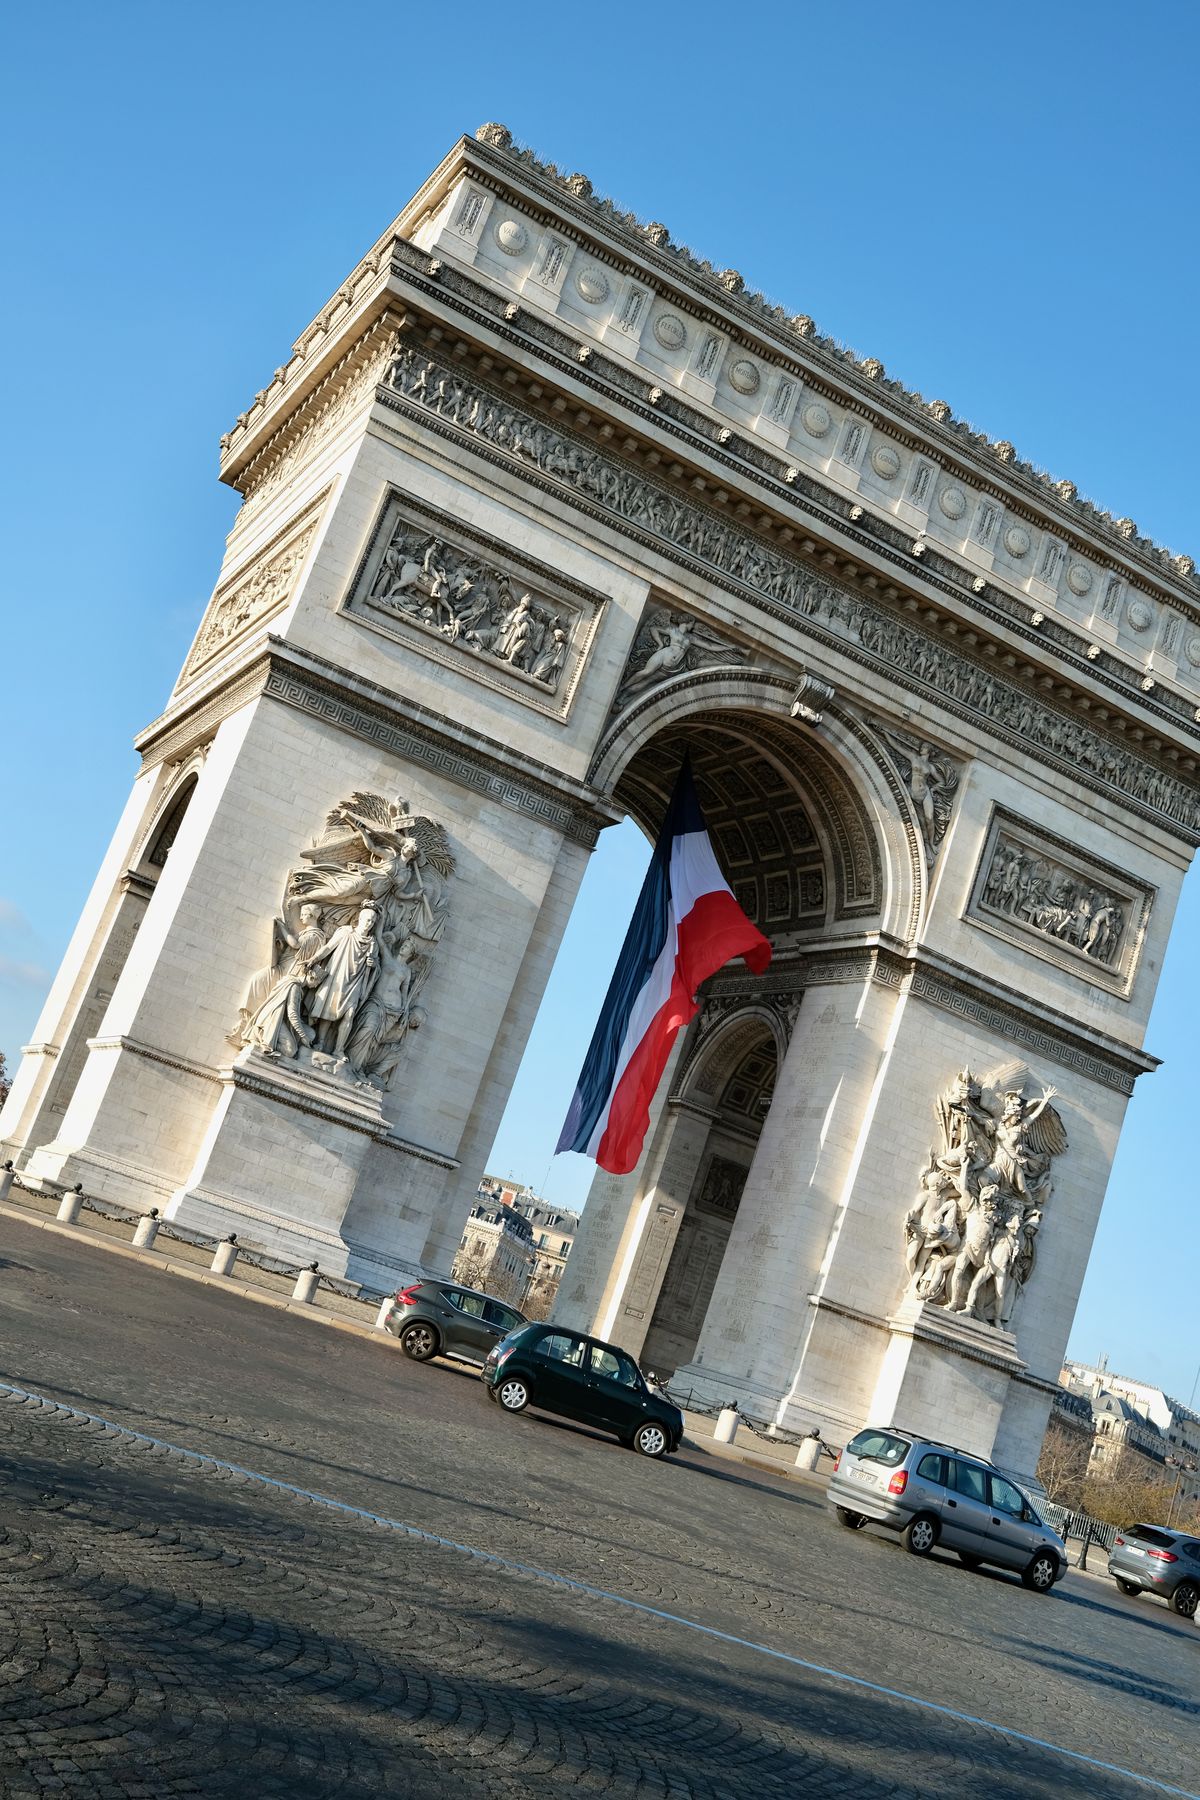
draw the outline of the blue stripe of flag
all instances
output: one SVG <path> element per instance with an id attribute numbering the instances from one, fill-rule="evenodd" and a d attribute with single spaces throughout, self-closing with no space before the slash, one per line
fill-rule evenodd
<path id="1" fill-rule="evenodd" d="M 685 755 L 621 951 L 556 1148 L 556 1154 L 568 1150 L 585 1152 L 614 1086 L 618 1061 L 633 1009 L 665 945 L 671 925 L 670 873 L 672 846 L 678 836 L 706 829 L 691 770 L 690 759 Z"/>

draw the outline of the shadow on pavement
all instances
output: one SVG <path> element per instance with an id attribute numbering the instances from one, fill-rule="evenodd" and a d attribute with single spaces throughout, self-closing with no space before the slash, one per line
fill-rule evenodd
<path id="1" fill-rule="evenodd" d="M 993 1800 L 1131 1800 L 1133 1783 L 1031 1745 L 646 1618 L 468 1562 L 465 1558 L 81 1431 L 63 1450 L 6 1461 L 4 1547 L 0 1576 L 7 1599 L 39 1652 L 32 1668 L 11 1657 L 0 1703 L 0 1733 L 9 1739 L 0 1793 L 26 1791 L 21 1762 L 57 1756 L 63 1800 L 93 1796 L 102 1777 L 151 1791 L 334 1799 L 540 1800 L 574 1790 L 615 1794 L 686 1793 L 698 1800 L 793 1800 L 794 1795 L 903 1800 L 984 1792 Z"/>

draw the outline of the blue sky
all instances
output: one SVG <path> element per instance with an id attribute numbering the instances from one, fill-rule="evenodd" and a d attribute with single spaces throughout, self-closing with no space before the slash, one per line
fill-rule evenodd
<path id="1" fill-rule="evenodd" d="M 1195 512 L 1196 70 L 1200 16 L 1190 4 L 968 7 L 688 6 L 606 15 L 534 1 L 517 9 L 461 1 L 453 10 L 258 4 L 73 4 L 9 12 L 4 34 L 13 70 L 3 121 L 8 279 L 0 299 L 5 349 L 3 681 L 6 752 L 0 880 L 0 1046 L 12 1055 L 27 1038 L 133 774 L 132 734 L 160 710 L 214 580 L 236 500 L 216 482 L 217 438 L 280 362 L 295 336 L 460 133 L 497 118 L 537 150 L 708 256 L 954 410 L 1174 548 L 1200 554 Z M 1147 1043 L 1166 1065 L 1137 1086 L 1071 1346 L 1188 1394 L 1200 1361 L 1195 1293 L 1171 1286 L 1171 1264 L 1197 1232 L 1192 1130 L 1200 877 L 1189 878 Z M 642 841 L 626 827 L 598 850 L 491 1165 L 539 1185 L 641 871 Z M 570 1157 L 552 1165 L 546 1191 L 570 1204 L 586 1190 L 586 1165 Z"/>

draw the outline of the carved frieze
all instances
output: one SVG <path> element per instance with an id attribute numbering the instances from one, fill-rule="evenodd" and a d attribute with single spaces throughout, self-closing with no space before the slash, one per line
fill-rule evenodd
<path id="1" fill-rule="evenodd" d="M 1010 1064 L 982 1083 L 964 1068 L 935 1103 L 940 1135 L 921 1174 L 919 1195 L 904 1218 L 905 1259 L 910 1291 L 923 1301 L 1006 1329 L 1018 1296 L 1034 1271 L 1037 1235 L 1053 1192 L 1051 1164 L 1069 1148 L 1062 1118 L 1051 1104 L 1056 1089 L 1043 1086 L 1034 1098 L 1035 1082 L 1023 1064 Z"/>
<path id="2" fill-rule="evenodd" d="M 436 660 L 469 669 L 473 676 L 561 717 L 566 713 L 603 604 L 602 597 L 457 523 L 393 492 L 385 503 L 370 544 L 351 585 L 345 608 L 355 617 L 419 647 Z"/>
<path id="3" fill-rule="evenodd" d="M 971 921 L 1094 983 L 1128 993 L 1152 903 L 1152 891 L 1110 867 L 1081 855 L 1078 851 L 998 810 L 991 823 L 966 914 Z"/>
<path id="4" fill-rule="evenodd" d="M 376 388 L 392 355 L 391 332 L 369 339 L 365 358 L 359 348 L 347 355 L 320 385 L 295 421 L 289 421 L 254 457 L 237 481 L 244 498 L 237 522 L 239 526 L 284 484 L 288 479 Z"/>
<path id="5" fill-rule="evenodd" d="M 804 564 L 770 547 L 724 517 L 646 479 L 638 471 L 592 449 L 407 345 L 393 359 L 388 378 L 397 395 L 489 446 L 495 452 L 666 544 L 682 559 L 698 564 L 769 609 L 806 620 L 813 633 L 844 641 L 863 660 L 964 715 L 971 716 L 1093 786 L 1112 789 L 1141 808 L 1176 823 L 1192 838 L 1200 834 L 1200 798 L 1194 789 L 1079 720 L 1044 704 L 1033 693 L 1005 680 L 983 661 L 974 661 L 912 623 L 859 594 L 815 577 Z"/>
<path id="6" fill-rule="evenodd" d="M 960 781 L 962 764 L 941 748 L 872 720 L 898 769 L 916 811 L 923 837 L 927 860 L 931 865 L 937 857 L 952 815 L 955 795 Z"/>
<path id="7" fill-rule="evenodd" d="M 319 509 L 325 498 L 324 493 L 244 570 L 214 593 L 183 671 L 184 677 L 191 676 L 290 601 L 300 571 L 317 529 Z"/>
<path id="8" fill-rule="evenodd" d="M 400 1062 L 409 1036 L 426 1022 L 426 1010 L 417 1003 L 445 931 L 454 861 L 441 825 L 377 794 L 356 792 L 329 812 L 321 837 L 299 855 L 302 864 L 288 873 L 279 914 L 272 922 L 269 961 L 250 977 L 231 1040 L 237 1048 L 257 1052 L 266 1060 L 322 1072 L 359 1087 L 386 1090 Z"/>
<path id="9" fill-rule="evenodd" d="M 622 711 L 629 701 L 672 677 L 701 668 L 744 665 L 749 652 L 688 614 L 663 607 L 652 607 L 647 613 L 635 637 L 618 689 L 613 708 L 614 713 Z"/>
<path id="10" fill-rule="evenodd" d="M 698 1212 L 732 1223 L 736 1215 L 749 1171 L 746 1166 L 729 1158 L 714 1154 L 710 1157 L 692 1204 Z"/>

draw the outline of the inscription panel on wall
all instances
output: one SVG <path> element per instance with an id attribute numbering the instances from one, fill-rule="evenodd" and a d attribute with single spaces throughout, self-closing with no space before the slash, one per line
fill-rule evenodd
<path id="1" fill-rule="evenodd" d="M 1123 995 L 1129 994 L 1155 891 L 1109 865 L 1087 857 L 1071 846 L 997 809 L 993 816 L 966 914 L 968 920 L 1096 984 Z"/>
<path id="2" fill-rule="evenodd" d="M 604 597 L 494 540 L 393 490 L 387 497 L 344 604 L 359 621 L 552 716 L 566 718 L 601 613 Z"/>

